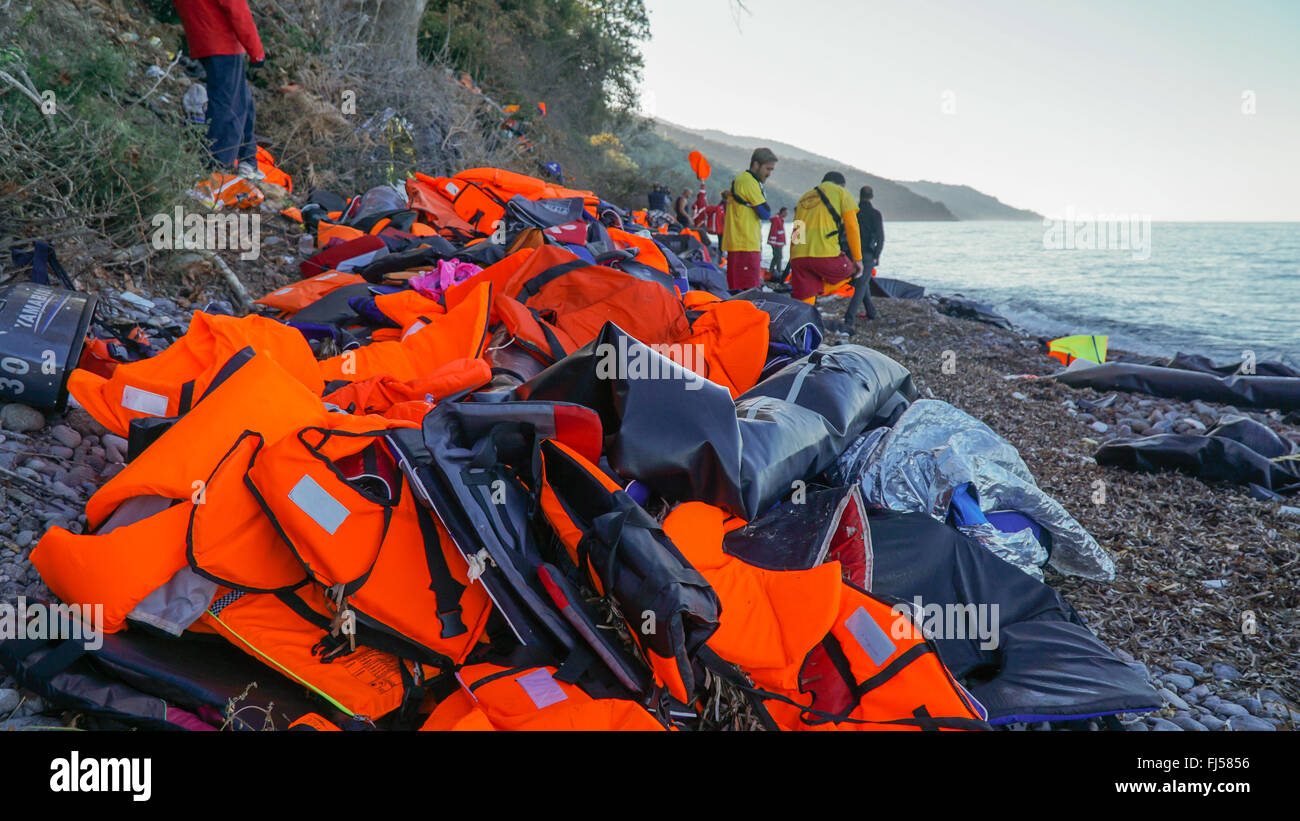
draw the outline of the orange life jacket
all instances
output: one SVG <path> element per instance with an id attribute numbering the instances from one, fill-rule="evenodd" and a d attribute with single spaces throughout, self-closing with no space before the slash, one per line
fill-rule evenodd
<path id="1" fill-rule="evenodd" d="M 666 256 L 656 243 L 651 238 L 613 228 L 608 228 L 608 233 L 618 247 L 623 249 L 630 248 L 638 249 L 636 260 L 665 273 L 670 273 L 669 267 Z"/>
<path id="2" fill-rule="evenodd" d="M 417 172 L 406 181 L 406 190 L 410 208 L 416 211 L 422 220 L 439 229 L 440 233 L 467 238 L 476 234 L 475 228 L 457 213 L 452 203 L 453 198 L 444 186 L 440 185 L 439 179 Z"/>
<path id="3" fill-rule="evenodd" d="M 287 314 L 291 314 L 307 306 L 339 288 L 366 281 L 358 274 L 330 271 L 291 284 L 276 290 L 255 301 L 255 303 L 277 309 Z"/>
<path id="4" fill-rule="evenodd" d="M 258 168 L 265 176 L 265 181 L 283 188 L 290 193 L 294 190 L 291 176 L 278 167 L 274 157 L 263 146 L 258 146 L 255 157 Z"/>
<path id="5" fill-rule="evenodd" d="M 723 536 L 745 522 L 701 501 L 679 504 L 664 521 L 664 531 L 711 584 L 722 601 L 723 620 L 708 646 L 724 660 L 739 665 L 760 690 L 772 719 L 783 729 L 985 729 L 979 705 L 950 675 L 927 640 L 910 631 L 894 631 L 898 616 L 889 604 L 843 581 L 839 562 L 831 561 L 808 570 L 766 570 L 724 553 Z"/>
<path id="6" fill-rule="evenodd" d="M 667 344 L 680 341 L 692 333 L 682 303 L 661 285 L 606 267 L 591 264 L 559 246 L 546 246 L 533 251 L 508 279 L 495 304 L 496 314 L 521 344 L 545 363 L 556 361 L 595 338 L 605 323 L 611 321 L 645 344 Z"/>
<path id="7" fill-rule="evenodd" d="M 766 363 L 769 339 L 770 317 L 752 303 L 741 300 L 714 300 L 696 300 L 693 308 L 702 313 L 691 321 L 691 335 L 666 349 L 666 354 L 683 366 L 716 383 L 727 387 L 734 399 L 757 384 Z"/>
<path id="8" fill-rule="evenodd" d="M 412 423 L 326 413 L 320 399 L 269 357 L 259 354 L 244 362 L 189 413 L 177 421 L 89 500 L 85 509 L 89 526 L 100 529 L 126 501 L 152 498 L 168 506 L 148 516 L 90 534 L 74 534 L 62 528 L 50 528 L 30 556 L 48 587 L 66 601 L 103 602 L 106 632 L 121 630 L 130 611 L 187 564 L 187 552 L 194 554 L 193 518 L 197 509 L 205 514 L 215 507 L 225 511 L 212 519 L 222 526 L 209 543 L 199 539 L 199 551 L 210 544 L 231 548 L 243 544 L 256 558 L 255 565 L 276 581 L 253 588 L 280 589 L 294 586 L 306 577 L 286 551 L 273 551 L 274 536 L 243 483 L 242 472 L 227 478 L 217 470 L 221 464 L 237 460 L 231 453 L 238 450 L 246 465 L 252 457 L 252 446 L 242 435 L 273 441 L 310 424 L 356 425 L 363 429 L 379 426 L 416 426 Z"/>
<path id="9" fill-rule="evenodd" d="M 172 417 L 188 412 L 235 354 L 246 348 L 268 355 L 290 374 L 318 396 L 323 390 L 323 382 L 312 350 L 300 332 L 270 319 L 253 315 L 237 318 L 195 312 L 186 334 L 155 357 L 120 365 L 108 379 L 80 369 L 73 370 L 68 379 L 68 389 L 80 405 L 105 427 L 126 437 L 130 420 L 147 416 Z"/>
<path id="10" fill-rule="evenodd" d="M 485 385 L 492 379 L 491 367 L 482 359 L 458 359 L 444 364 L 426 377 L 405 383 L 387 374 L 344 385 L 326 396 L 325 401 L 335 405 L 350 413 L 373 414 L 386 414 L 396 404 L 415 401 L 425 401 L 428 396 L 437 400 Z"/>
<path id="11" fill-rule="evenodd" d="M 324 644 L 330 633 L 323 625 L 329 619 L 326 599 L 312 586 L 284 596 L 245 593 L 221 588 L 201 620 L 238 648 L 309 689 L 349 716 L 377 719 L 401 707 L 418 677 L 423 680 L 424 669 L 388 653 L 361 645 L 347 654 L 326 657 Z"/>
<path id="12" fill-rule="evenodd" d="M 667 729 L 640 704 L 626 699 L 594 698 L 578 686 L 555 679 L 558 670 L 553 667 L 507 667 L 485 663 L 465 666 L 456 674 L 463 687 L 438 705 L 423 726 L 422 730 L 499 730 L 503 731 L 536 730 L 564 731 L 573 730 L 606 730 L 661 731 Z"/>
<path id="13" fill-rule="evenodd" d="M 411 382 L 429 376 L 442 366 L 455 360 L 480 358 L 486 345 L 489 310 L 492 302 L 491 283 L 483 283 L 462 303 L 446 313 L 428 317 L 430 321 L 423 327 L 399 341 L 389 341 L 373 343 L 320 362 L 319 372 L 325 381 L 356 381 L 387 375 L 404 382 Z"/>
<path id="14" fill-rule="evenodd" d="M 457 664 L 463 660 L 483 632 L 490 606 L 481 584 L 467 589 L 469 568 L 434 515 L 416 504 L 412 490 L 384 442 L 386 428 L 372 431 L 332 430 L 312 426 L 271 444 L 246 470 L 249 487 L 262 509 L 315 584 L 334 589 L 340 607 L 350 608 L 358 618 Z"/>

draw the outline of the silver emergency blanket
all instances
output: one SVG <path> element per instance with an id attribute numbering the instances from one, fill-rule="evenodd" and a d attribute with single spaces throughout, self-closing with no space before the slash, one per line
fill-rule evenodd
<path id="1" fill-rule="evenodd" d="M 960 528 L 997 555 L 1035 578 L 1042 578 L 1042 566 L 1048 562 L 1060 572 L 1103 581 L 1114 580 L 1114 563 L 1110 556 L 1064 508 L 1040 489 L 1015 448 L 977 419 L 942 401 L 920 400 L 905 411 L 892 428 L 877 428 L 855 440 L 826 474 L 836 484 L 858 483 L 867 502 L 895 510 L 922 512 L 942 521 L 947 517 L 955 489 L 969 483 L 976 492 L 982 512 L 1018 511 L 1051 533 L 1051 558 L 1029 529 L 1008 534 L 987 523 Z"/>

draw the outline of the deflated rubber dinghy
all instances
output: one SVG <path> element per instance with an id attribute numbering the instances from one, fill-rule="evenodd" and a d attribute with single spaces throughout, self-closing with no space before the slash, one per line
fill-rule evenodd
<path id="1" fill-rule="evenodd" d="M 636 480 L 669 501 L 707 501 L 749 520 L 791 492 L 795 480 L 808 479 L 831 466 L 843 448 L 879 417 L 916 394 L 907 370 L 885 355 L 862 346 L 846 345 L 826 348 L 793 363 L 732 401 L 728 390 L 686 371 L 609 323 L 595 341 L 517 388 L 520 399 L 568 400 L 597 411 L 606 435 L 605 453 L 612 468 L 625 480 Z M 602 372 L 604 354 L 621 350 L 656 363 L 641 379 Z"/>
<path id="2" fill-rule="evenodd" d="M 1199 400 L 1243 407 L 1289 411 L 1300 409 L 1300 377 L 1257 375 L 1219 375 L 1194 370 L 1121 362 L 1093 365 L 1076 361 L 1074 366 L 1054 376 L 1060 382 L 1074 388 L 1090 387 L 1099 392 L 1118 390 L 1186 401 Z"/>

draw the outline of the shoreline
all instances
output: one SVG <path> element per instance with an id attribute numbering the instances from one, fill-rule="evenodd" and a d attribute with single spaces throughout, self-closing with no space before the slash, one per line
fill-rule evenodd
<path id="1" fill-rule="evenodd" d="M 1219 705 L 1216 696 L 1234 704 L 1221 712 L 1235 716 L 1242 700 L 1250 717 L 1279 718 L 1280 729 L 1300 729 L 1300 682 L 1296 680 L 1295 659 L 1300 657 L 1300 588 L 1294 578 L 1300 569 L 1300 517 L 1278 511 L 1287 503 L 1256 501 L 1240 486 L 1207 483 L 1177 472 L 1139 473 L 1097 465 L 1092 456 L 1102 442 L 1121 435 L 1120 419 L 1140 412 L 1210 423 L 1190 403 L 1121 392 L 1108 409 L 1089 405 L 1102 396 L 1090 389 L 1074 390 L 1052 379 L 1005 379 L 1008 374 L 1049 376 L 1060 368 L 1032 335 L 941 314 L 930 300 L 873 299 L 881 318 L 874 321 L 861 320 L 849 341 L 878 349 L 908 367 L 922 396 L 946 401 L 984 422 L 1017 449 L 1042 489 L 1058 500 L 1114 557 L 1117 577 L 1111 584 L 1064 576 L 1047 567 L 1045 580 L 1064 595 L 1103 642 L 1125 660 L 1144 665 L 1168 708 L 1152 715 L 1165 723 L 1124 716 L 1145 729 L 1200 729 L 1186 719 L 1205 726 L 1203 705 Z M 1300 443 L 1300 427 L 1286 425 L 1268 413 L 1201 402 L 1213 414 L 1240 412 Z M 848 301 L 828 296 L 817 303 L 825 318 L 841 318 Z M 955 373 L 942 372 L 945 350 L 955 355 Z M 1242 632 L 1246 611 L 1253 613 L 1255 634 Z M 1102 504 L 1094 503 L 1098 479 L 1105 489 Z M 1095 422 L 1107 427 L 1103 434 L 1091 427 Z"/>

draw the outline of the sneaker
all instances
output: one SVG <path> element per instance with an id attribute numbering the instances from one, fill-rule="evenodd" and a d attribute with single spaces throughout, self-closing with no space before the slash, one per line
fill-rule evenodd
<path id="1" fill-rule="evenodd" d="M 235 172 L 237 176 L 254 181 L 264 180 L 267 176 L 257 167 L 256 163 L 248 161 L 242 161 L 237 164 Z"/>

